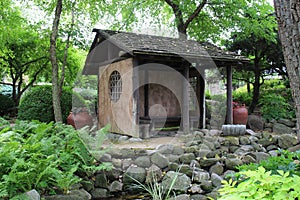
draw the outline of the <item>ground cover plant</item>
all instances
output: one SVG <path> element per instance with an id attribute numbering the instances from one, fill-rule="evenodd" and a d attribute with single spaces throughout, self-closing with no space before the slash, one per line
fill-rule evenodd
<path id="1" fill-rule="evenodd" d="M 238 167 L 239 172 L 234 174 L 229 180 L 223 180 L 223 187 L 219 191 L 221 196 L 219 199 L 223 200 L 246 199 L 272 199 L 276 200 L 281 199 L 300 199 L 300 187 L 299 183 L 300 179 L 300 167 L 299 163 L 300 153 L 299 151 L 295 152 L 290 152 L 286 150 L 278 150 L 278 156 L 271 157 L 258 163 L 253 163 L 245 165 L 242 165 Z"/>
<path id="2" fill-rule="evenodd" d="M 92 175 L 97 170 L 110 169 L 109 163 L 97 163 L 85 143 L 82 139 L 79 132 L 75 130 L 70 126 L 62 124 L 46 123 L 35 121 L 30 122 L 26 121 L 17 121 L 15 126 L 11 127 L 7 121 L 1 118 L 0 123 L 0 198 L 5 199 L 10 199 L 32 189 L 36 189 L 41 194 L 67 193 L 73 185 Z"/>

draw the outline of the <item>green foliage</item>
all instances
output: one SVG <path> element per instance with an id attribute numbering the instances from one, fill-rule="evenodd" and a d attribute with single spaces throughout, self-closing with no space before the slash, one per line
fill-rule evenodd
<path id="1" fill-rule="evenodd" d="M 49 122 L 54 121 L 54 117 L 52 101 L 52 91 L 51 86 L 36 86 L 24 96 L 19 107 L 18 118 L 18 119 L 25 120 L 38 120 L 42 122 Z M 69 89 L 65 88 L 62 93 L 61 102 L 61 104 L 64 122 L 65 121 L 70 112 L 72 107 L 72 91 Z"/>
<path id="2" fill-rule="evenodd" d="M 246 91 L 233 91 L 232 97 L 233 95 L 233 101 L 236 102 L 244 104 L 247 106 L 249 106 L 251 104 L 252 98 L 252 94 L 250 94 Z"/>
<path id="3" fill-rule="evenodd" d="M 6 95 L 0 94 L 0 116 L 2 116 L 7 115 L 10 111 L 12 109 L 16 106 L 15 105 L 11 97 L 10 97 Z"/>
<path id="4" fill-rule="evenodd" d="M 288 172 L 292 175 L 293 174 L 299 175 L 300 177 L 300 167 L 299 163 L 300 157 L 300 153 L 299 151 L 295 152 L 290 152 L 286 150 L 280 150 L 278 151 L 279 155 L 278 156 L 270 157 L 268 159 L 260 161 L 260 163 L 253 163 L 245 165 L 238 166 L 238 170 L 241 171 L 255 170 L 261 167 L 265 168 L 266 170 L 270 171 L 274 174 L 276 174 L 278 170 L 283 170 L 284 172 Z"/>
<path id="5" fill-rule="evenodd" d="M 59 124 L 50 123 L 48 124 L 35 121 L 30 122 L 24 121 L 17 121 L 14 127 L 8 126 L 0 130 L 0 197 L 6 199 L 17 195 L 32 189 L 37 189 L 41 194 L 48 193 L 67 192 L 75 184 L 81 181 L 83 176 L 89 176 L 97 170 L 109 169 L 109 165 L 105 164 L 95 165 L 97 164 L 91 155 L 88 148 L 81 138 L 81 133 L 75 130 L 70 126 Z"/>
<path id="6" fill-rule="evenodd" d="M 279 94 L 277 93 L 269 93 L 271 94 L 267 94 L 261 97 L 259 101 L 261 108 L 262 117 L 268 120 L 276 119 L 277 120 L 281 118 L 292 118 L 295 116 L 295 112 L 291 104 L 287 102 L 285 98 Z"/>
<path id="7" fill-rule="evenodd" d="M 232 178 L 228 181 L 223 180 L 223 187 L 219 190 L 221 197 L 218 199 L 223 200 L 248 199 L 272 199 L 276 200 L 297 199 L 300 197 L 300 184 L 299 186 L 300 177 L 297 175 L 292 175 L 291 177 L 289 172 L 285 172 L 281 170 L 277 170 L 277 174 L 272 174 L 271 171 L 266 171 L 264 167 L 260 167 L 256 170 L 251 171 L 251 170 L 239 172 L 243 181 L 237 184 L 237 181 L 232 181 Z"/>

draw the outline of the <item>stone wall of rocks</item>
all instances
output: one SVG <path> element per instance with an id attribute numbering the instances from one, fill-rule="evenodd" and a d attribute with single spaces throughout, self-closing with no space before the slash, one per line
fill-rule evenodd
<path id="1" fill-rule="evenodd" d="M 114 148 L 101 157 L 101 161 L 107 161 L 113 163 L 114 169 L 108 172 L 99 172 L 84 182 L 80 191 L 91 196 L 86 196 L 86 199 L 117 199 L 116 196 L 137 195 L 142 191 L 132 185 L 138 181 L 143 184 L 152 183 L 158 183 L 164 188 L 168 188 L 172 181 L 176 179 L 172 189 L 176 192 L 176 199 L 192 200 L 205 199 L 209 197 L 216 199 L 218 194 L 217 189 L 221 186 L 221 182 L 227 174 L 234 173 L 236 166 L 253 162 L 258 162 L 271 156 L 277 156 L 277 148 L 286 149 L 293 147 L 297 144 L 296 136 L 292 134 L 286 134 L 276 135 L 268 133 L 256 133 L 250 130 L 244 135 L 239 137 L 227 136 L 222 136 L 221 131 L 215 130 L 201 130 L 189 135 L 176 136 L 183 140 L 185 145 L 181 146 L 176 146 L 172 144 L 159 145 L 154 149 L 138 149 L 126 148 L 120 149 Z M 140 197 L 138 199 L 144 199 Z"/>
<path id="2" fill-rule="evenodd" d="M 260 117 L 260 116 L 251 114 L 253 115 L 251 115 L 248 116 L 248 124 L 249 128 L 255 131 L 266 131 L 275 133 L 280 134 L 291 134 L 295 133 L 296 127 L 296 119 L 291 119 L 293 120 L 287 119 L 282 119 L 276 120 L 274 119 L 269 122 L 267 122 Z"/>

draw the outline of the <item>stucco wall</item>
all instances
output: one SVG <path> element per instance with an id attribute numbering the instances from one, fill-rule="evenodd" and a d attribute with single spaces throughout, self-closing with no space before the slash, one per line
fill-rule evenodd
<path id="1" fill-rule="evenodd" d="M 139 135 L 135 126 L 134 126 L 132 114 L 133 104 L 132 93 L 133 95 L 132 70 L 133 62 L 131 58 L 119 62 L 108 65 L 99 69 L 99 106 L 98 104 L 99 112 L 99 126 L 102 127 L 108 124 L 112 125 L 111 126 L 111 132 L 129 135 L 136 137 Z M 121 76 L 122 80 L 122 93 L 119 100 L 115 102 L 110 100 L 109 85 L 109 81 L 111 73 L 115 70 L 119 72 Z"/>
<path id="2" fill-rule="evenodd" d="M 175 116 L 181 116 L 181 107 L 180 102 L 182 102 L 182 75 L 178 72 L 174 70 L 170 71 L 149 71 L 149 77 L 148 77 L 150 85 L 149 86 L 149 116 L 158 116 L 163 117 L 167 115 L 168 117 Z"/>

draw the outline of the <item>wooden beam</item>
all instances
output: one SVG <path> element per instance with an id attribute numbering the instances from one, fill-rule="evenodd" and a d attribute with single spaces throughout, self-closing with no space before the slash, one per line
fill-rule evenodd
<path id="1" fill-rule="evenodd" d="M 232 108 L 233 110 L 232 103 L 233 100 L 232 95 L 232 66 L 228 66 L 227 68 L 226 66 L 227 78 L 227 106 L 226 119 L 226 123 L 228 124 L 232 124 L 233 122 L 233 115 Z"/>
<path id="2" fill-rule="evenodd" d="M 185 134 L 189 133 L 190 129 L 189 120 L 189 65 L 185 65 L 184 67 L 183 76 L 183 82 L 182 80 L 183 87 L 182 96 L 183 94 L 182 101 L 182 106 L 183 104 L 182 113 L 182 130 Z"/>

